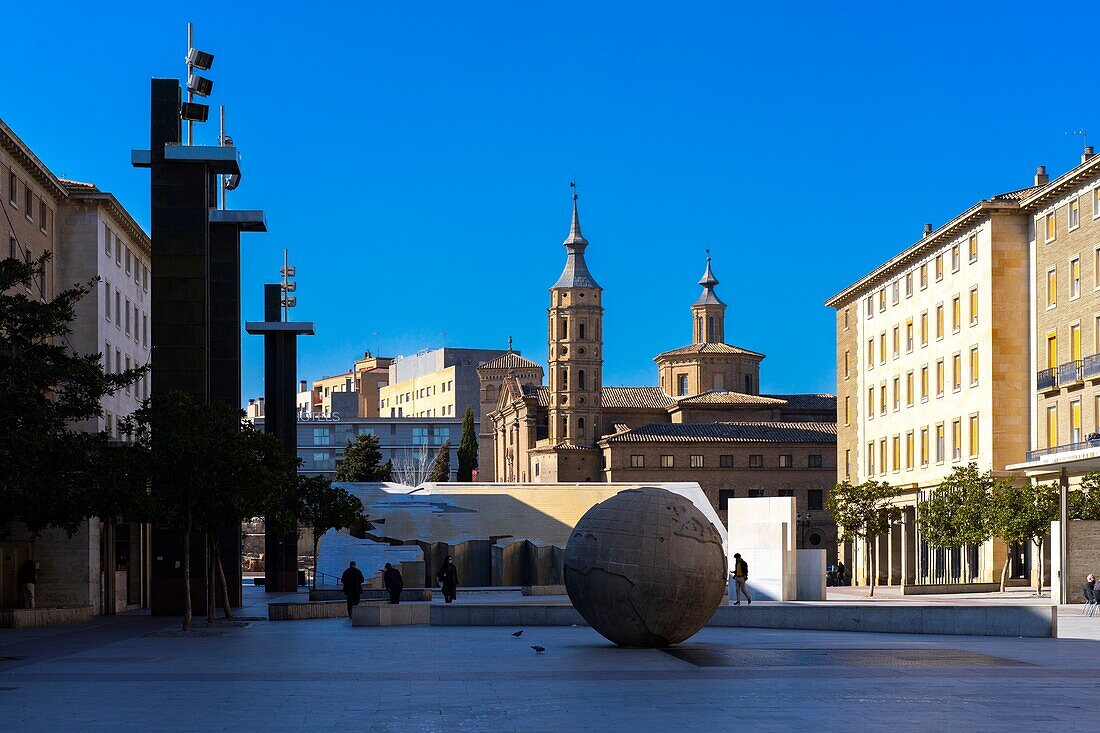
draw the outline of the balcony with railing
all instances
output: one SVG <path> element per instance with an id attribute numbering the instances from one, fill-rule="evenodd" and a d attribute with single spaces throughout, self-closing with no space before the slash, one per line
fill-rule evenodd
<path id="1" fill-rule="evenodd" d="M 1083 382 L 1083 377 L 1082 360 L 1075 360 L 1060 365 L 1058 368 L 1058 387 L 1068 387 Z"/>
<path id="2" fill-rule="evenodd" d="M 1037 372 L 1036 381 L 1036 389 L 1039 391 L 1048 391 L 1058 389 L 1058 369 L 1054 368 L 1049 368 Z"/>
<path id="3" fill-rule="evenodd" d="M 1082 360 L 1082 371 L 1084 379 L 1100 379 L 1100 354 L 1093 354 L 1086 357 Z"/>
<path id="4" fill-rule="evenodd" d="M 1032 462 L 1044 457 L 1084 450 L 1100 448 L 1100 437 L 1096 433 L 1082 441 L 1040 449 L 1033 450 L 1026 452 L 1026 462 Z"/>

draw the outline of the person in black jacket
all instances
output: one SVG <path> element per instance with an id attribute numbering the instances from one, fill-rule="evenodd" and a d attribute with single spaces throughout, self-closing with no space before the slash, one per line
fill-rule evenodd
<path id="1" fill-rule="evenodd" d="M 452 556 L 448 556 L 440 570 L 437 573 L 436 579 L 441 585 L 443 595 L 446 603 L 452 602 L 457 597 L 457 588 L 458 582 L 457 569 L 453 562 Z"/>
<path id="2" fill-rule="evenodd" d="M 1096 594 L 1095 583 L 1096 579 L 1095 575 L 1090 573 L 1087 576 L 1085 584 L 1083 588 L 1083 593 L 1086 604 L 1096 604 L 1098 600 Z"/>
<path id="3" fill-rule="evenodd" d="M 401 593 L 403 589 L 403 579 L 398 569 L 394 568 L 390 563 L 386 563 L 383 578 L 384 585 L 389 594 L 390 600 L 390 604 L 399 605 Z"/>
<path id="4" fill-rule="evenodd" d="M 365 579 L 363 574 L 356 566 L 355 561 L 351 561 L 348 568 L 344 571 L 341 577 L 341 581 L 346 598 L 347 605 L 348 617 L 350 618 L 352 614 L 352 608 L 360 603 L 362 589 L 362 585 Z"/>

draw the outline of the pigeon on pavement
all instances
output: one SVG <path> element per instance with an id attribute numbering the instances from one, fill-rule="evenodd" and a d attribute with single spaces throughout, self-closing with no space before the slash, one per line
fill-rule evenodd
<path id="1" fill-rule="evenodd" d="M 523 634 L 523 630 L 522 629 L 510 634 L 514 637 L 518 638 Z"/>
<path id="2" fill-rule="evenodd" d="M 540 646 L 535 645 L 530 647 L 537 652 L 535 653 L 540 654 L 545 651 L 545 648 Z"/>

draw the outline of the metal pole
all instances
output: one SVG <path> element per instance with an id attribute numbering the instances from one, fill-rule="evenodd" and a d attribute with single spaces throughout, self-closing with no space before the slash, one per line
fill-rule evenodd
<path id="1" fill-rule="evenodd" d="M 191 74 L 192 68 L 189 60 L 190 52 L 193 47 L 193 24 L 187 23 L 187 51 L 188 57 L 187 65 L 188 87 L 188 103 L 193 102 L 193 94 L 190 89 L 189 78 Z M 193 120 L 188 120 L 187 125 L 187 145 L 192 145 L 193 124 Z"/>
<path id="2" fill-rule="evenodd" d="M 219 146 L 224 147 L 226 143 L 225 124 L 225 110 L 224 105 L 219 105 L 220 121 Z M 221 197 L 220 208 L 226 211 L 226 178 L 224 174 L 218 174 Z"/>
<path id="3" fill-rule="evenodd" d="M 289 312 L 288 267 L 288 250 L 284 248 L 284 263 L 282 272 L 283 278 L 282 301 L 284 317 L 283 321 L 289 321 Z"/>
<path id="4" fill-rule="evenodd" d="M 1068 527 L 1068 474 L 1066 469 L 1062 468 L 1060 472 L 1059 490 L 1059 545 L 1058 549 L 1060 561 L 1059 574 L 1059 597 L 1056 601 L 1060 604 L 1067 604 L 1069 600 L 1067 571 L 1068 555 L 1068 545 L 1067 541 Z M 1040 588 L 1041 582 L 1042 567 L 1040 567 Z"/>

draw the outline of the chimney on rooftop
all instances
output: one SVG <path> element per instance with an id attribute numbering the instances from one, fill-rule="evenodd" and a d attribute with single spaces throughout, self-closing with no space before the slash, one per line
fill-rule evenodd
<path id="1" fill-rule="evenodd" d="M 929 236 L 932 232 L 932 225 L 929 223 L 925 223 L 924 226 L 923 236 L 925 237 Z"/>
<path id="2" fill-rule="evenodd" d="M 1083 163 L 1087 161 L 1095 155 L 1093 146 L 1085 146 L 1083 153 L 1081 157 L 1081 162 Z"/>
<path id="3" fill-rule="evenodd" d="M 299 385 L 299 392 L 303 392 L 307 391 L 307 381 L 305 380 L 300 380 Z"/>
<path id="4" fill-rule="evenodd" d="M 1046 171 L 1046 166 L 1042 165 L 1038 165 L 1036 171 L 1034 181 L 1035 186 L 1045 185 L 1049 182 L 1049 177 Z"/>

